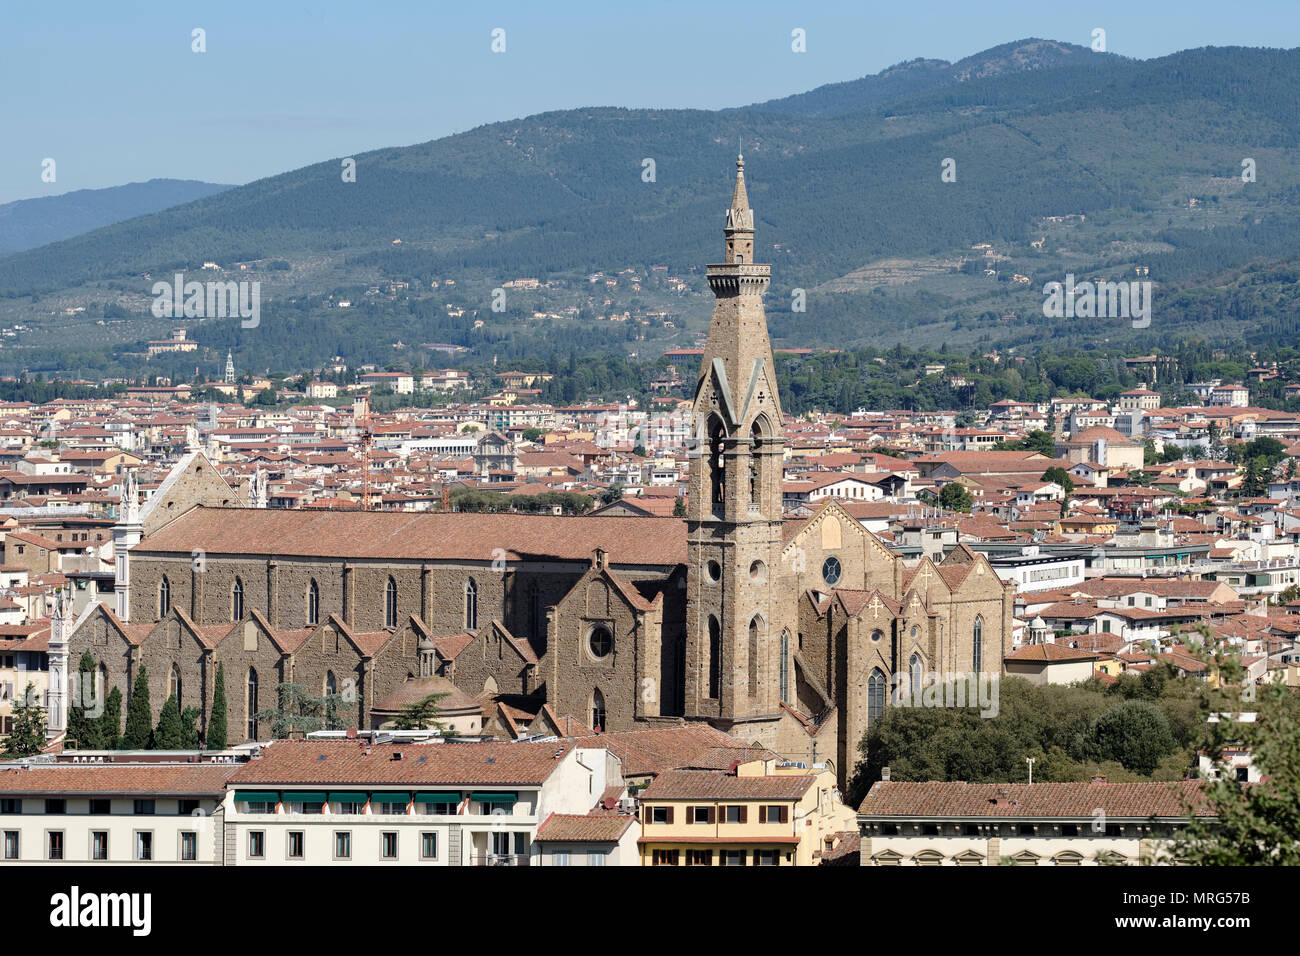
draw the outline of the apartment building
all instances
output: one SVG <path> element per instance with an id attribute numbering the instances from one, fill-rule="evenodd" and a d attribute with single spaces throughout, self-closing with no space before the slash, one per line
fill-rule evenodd
<path id="1" fill-rule="evenodd" d="M 220 862 L 221 806 L 226 796 L 226 783 L 238 769 L 231 756 L 155 754 L 148 762 L 116 763 L 140 759 L 137 754 L 85 754 L 84 763 L 38 763 L 41 758 L 0 766 L 0 864 L 212 864 Z"/>
<path id="2" fill-rule="evenodd" d="M 642 866 L 816 866 L 824 849 L 835 845 L 837 836 L 853 828 L 853 810 L 843 803 L 833 773 L 819 765 L 810 770 L 806 765 L 767 758 L 738 763 L 731 771 L 673 770 L 662 773 L 640 794 L 642 834 L 639 840 Z"/>
<path id="3" fill-rule="evenodd" d="M 533 865 L 542 852 L 536 841 L 539 826 L 553 814 L 587 814 L 610 788 L 622 788 L 620 760 L 604 748 L 587 748 L 572 740 L 506 743 L 372 743 L 354 738 L 341 740 L 278 741 L 266 746 L 231 778 L 225 802 L 223 859 L 226 865 Z M 617 839 L 607 846 L 596 841 L 588 851 L 608 855 L 618 847 Z"/>
<path id="4" fill-rule="evenodd" d="M 874 784 L 859 809 L 861 865 L 1064 865 L 1149 864 L 1162 862 L 1172 834 L 1189 822 L 1185 803 L 1197 806 L 1197 814 L 1213 815 L 1201 802 L 1201 781 L 1112 783 L 1099 776 L 1089 783 L 975 784 L 956 782 L 905 782 L 882 780 Z"/>

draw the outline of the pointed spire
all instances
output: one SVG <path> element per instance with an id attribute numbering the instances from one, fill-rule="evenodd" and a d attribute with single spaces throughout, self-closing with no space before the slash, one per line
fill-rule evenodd
<path id="1" fill-rule="evenodd" d="M 727 213 L 726 228 L 731 231 L 753 231 L 753 216 L 749 205 L 744 177 L 744 163 L 743 154 L 739 154 L 736 162 L 737 172 L 731 205 Z"/>

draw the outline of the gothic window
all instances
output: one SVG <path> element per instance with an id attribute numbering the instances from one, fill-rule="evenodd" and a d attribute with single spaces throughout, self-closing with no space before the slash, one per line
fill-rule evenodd
<path id="1" fill-rule="evenodd" d="M 169 613 L 171 605 L 171 592 L 170 583 L 167 577 L 163 576 L 160 582 L 159 589 L 158 612 L 160 617 L 164 617 Z"/>
<path id="2" fill-rule="evenodd" d="M 319 623 L 319 587 L 314 578 L 309 583 L 306 597 L 305 620 L 307 625 L 315 625 Z"/>
<path id="3" fill-rule="evenodd" d="M 709 616 L 708 677 L 709 697 L 715 699 L 720 698 L 721 678 L 721 636 L 720 625 L 716 617 Z"/>
<path id="4" fill-rule="evenodd" d="M 242 583 L 239 577 L 235 577 L 232 589 L 231 616 L 232 621 L 238 621 L 243 618 L 244 610 L 244 593 Z"/>
<path id="5" fill-rule="evenodd" d="M 464 625 L 466 630 L 471 632 L 477 630 L 477 603 L 478 591 L 475 579 L 469 578 L 465 586 L 464 593 Z"/>
<path id="6" fill-rule="evenodd" d="M 885 704 L 886 686 L 886 679 L 884 673 L 876 667 L 871 673 L 868 679 L 868 690 L 867 715 L 869 720 L 880 717 L 883 713 Z"/>
<path id="7" fill-rule="evenodd" d="M 723 453 L 723 443 L 724 431 L 721 421 L 716 418 L 711 418 L 709 426 L 709 472 L 711 480 L 711 500 L 715 505 L 724 503 L 725 491 L 725 465 Z"/>
<path id="8" fill-rule="evenodd" d="M 920 700 L 922 691 L 922 663 L 919 654 L 915 653 L 911 656 L 909 664 L 912 705 L 916 706 Z"/>
<path id="9" fill-rule="evenodd" d="M 529 585 L 528 595 L 529 607 L 529 634 L 536 642 L 542 638 L 545 627 L 542 611 L 542 602 L 539 584 L 534 582 Z"/>
<path id="10" fill-rule="evenodd" d="M 779 695 L 781 700 L 789 701 L 789 631 L 783 629 L 780 640 L 779 685 Z"/>
<path id="11" fill-rule="evenodd" d="M 750 697 L 756 697 L 758 692 L 759 665 L 760 616 L 756 615 L 749 623 L 748 634 L 748 693 Z"/>
<path id="12" fill-rule="evenodd" d="M 833 587 L 840 579 L 842 573 L 842 569 L 839 560 L 833 556 L 825 559 L 822 566 L 822 576 L 827 585 Z"/>
<path id="13" fill-rule="evenodd" d="M 256 740 L 258 736 L 258 724 L 256 715 L 259 709 L 258 698 L 259 679 L 255 668 L 249 668 L 246 683 L 245 702 L 246 724 L 246 735 L 249 740 Z"/>
<path id="14" fill-rule="evenodd" d="M 605 699 L 599 688 L 593 689 L 591 704 L 591 725 L 594 730 L 604 730 L 606 723 L 606 710 Z"/>
<path id="15" fill-rule="evenodd" d="M 323 685 L 323 693 L 327 696 L 333 695 L 337 693 L 337 683 L 334 671 L 330 670 L 326 672 Z"/>
<path id="16" fill-rule="evenodd" d="M 588 643 L 592 655 L 598 659 L 602 659 L 608 656 L 612 650 L 613 644 L 613 638 L 609 628 L 603 625 L 596 625 L 591 630 Z"/>
<path id="17" fill-rule="evenodd" d="M 974 624 L 972 658 L 973 670 L 976 673 L 982 673 L 983 667 L 983 621 L 981 616 L 977 616 Z"/>
<path id="18" fill-rule="evenodd" d="M 385 627 L 394 628 L 397 626 L 397 586 L 395 580 L 390 576 L 387 581 L 385 592 L 385 612 L 384 617 Z"/>
<path id="19" fill-rule="evenodd" d="M 169 678 L 169 696 L 175 696 L 178 706 L 183 708 L 182 701 L 182 681 L 179 669 L 177 665 L 173 664 Z"/>

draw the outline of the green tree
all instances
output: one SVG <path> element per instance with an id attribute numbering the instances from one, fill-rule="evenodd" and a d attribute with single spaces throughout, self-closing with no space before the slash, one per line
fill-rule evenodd
<path id="1" fill-rule="evenodd" d="M 687 516 L 686 505 L 686 501 L 684 497 L 678 496 L 674 503 L 672 514 L 673 517 L 679 517 L 683 518 Z"/>
<path id="2" fill-rule="evenodd" d="M 448 694 L 444 693 L 435 693 L 427 696 L 420 701 L 405 708 L 393 721 L 394 729 L 411 730 L 427 729 L 443 732 L 447 729 L 438 720 L 440 713 L 438 704 Z"/>
<path id="3" fill-rule="evenodd" d="M 29 683 L 24 693 L 22 703 L 14 707 L 12 730 L 6 741 L 6 747 L 3 756 L 7 758 L 27 757 L 40 753 L 46 742 L 45 710 L 37 703 L 38 697 L 34 685 Z"/>
<path id="4" fill-rule="evenodd" d="M 1067 496 L 1073 491 L 1075 486 L 1072 477 L 1067 470 L 1060 466 L 1054 466 L 1047 469 L 1040 478 L 1041 480 L 1055 483 L 1063 488 Z"/>
<path id="5" fill-rule="evenodd" d="M 136 676 L 127 706 L 125 730 L 122 739 L 122 748 L 130 750 L 140 750 L 152 748 L 152 726 L 150 694 L 145 665 L 141 664 Z"/>
<path id="6" fill-rule="evenodd" d="M 201 712 L 199 708 L 195 706 L 185 707 L 179 717 L 181 728 L 181 736 L 180 745 L 182 750 L 196 750 L 200 748 L 201 744 L 200 734 L 197 726 L 197 722 Z"/>
<path id="7" fill-rule="evenodd" d="M 97 720 L 100 741 L 103 749 L 116 749 L 121 748 L 122 694 L 119 688 L 113 687 L 109 692 L 106 699 L 104 710 Z"/>
<path id="8" fill-rule="evenodd" d="M 1166 717 L 1153 702 L 1138 700 L 1126 700 L 1110 708 L 1097 719 L 1092 729 L 1092 751 L 1097 759 L 1118 761 L 1125 769 L 1148 777 L 1163 758 L 1175 748 Z"/>
<path id="9" fill-rule="evenodd" d="M 1178 863 L 1205 866 L 1300 865 L 1300 844 L 1295 837 L 1300 830 L 1300 697 L 1283 684 L 1270 684 L 1258 689 L 1257 699 L 1247 706 L 1258 715 L 1253 723 L 1219 722 L 1209 752 L 1216 762 L 1224 745 L 1230 741 L 1249 748 L 1254 764 L 1265 779 L 1263 783 L 1243 784 L 1226 775 L 1205 784 L 1203 801 L 1214 816 L 1197 815 L 1189 805 L 1189 825 L 1176 833 L 1169 855 Z M 1227 706 L 1244 706 L 1239 702 Z"/>
<path id="10" fill-rule="evenodd" d="M 181 718 L 178 701 L 175 694 L 170 694 L 161 710 L 158 724 L 154 731 L 154 737 L 153 746 L 161 750 L 177 750 L 182 749 L 182 731 Z"/>
<path id="11" fill-rule="evenodd" d="M 224 675 L 224 667 L 223 663 L 218 663 L 214 686 L 214 697 L 212 711 L 207 724 L 205 739 L 205 745 L 207 750 L 221 750 L 225 748 L 227 743 L 227 704 Z"/>
<path id="12" fill-rule="evenodd" d="M 103 745 L 97 718 L 87 716 L 87 712 L 98 712 L 100 702 L 96 685 L 97 669 L 96 661 L 90 651 L 86 650 L 80 658 L 69 704 L 65 738 L 76 743 L 78 749 L 102 749 Z"/>
<path id="13" fill-rule="evenodd" d="M 256 713 L 257 721 L 269 721 L 273 737 L 283 740 L 297 734 L 305 734 L 320 730 L 341 730 L 349 726 L 342 716 L 345 702 L 342 694 L 328 694 L 318 698 L 311 695 L 303 685 L 287 682 L 277 684 L 277 706 Z"/>
<path id="14" fill-rule="evenodd" d="M 939 502 L 941 506 L 952 511 L 969 512 L 973 503 L 973 498 L 969 490 L 958 481 L 950 481 L 942 487 L 939 497 Z"/>

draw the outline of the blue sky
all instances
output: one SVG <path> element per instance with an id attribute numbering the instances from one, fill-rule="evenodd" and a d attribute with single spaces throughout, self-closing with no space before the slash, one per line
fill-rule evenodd
<path id="1" fill-rule="evenodd" d="M 1300 5 L 1294 0 L 1256 0 L 1236 8 L 1202 0 L 1053 3 L 1048 0 L 865 2 L 679 2 L 675 0 L 519 3 L 365 0 L 361 2 L 76 0 L 62 3 L 9 3 L 0 15 L 0 202 L 163 177 L 242 183 L 322 160 L 382 147 L 422 142 L 483 124 L 549 110 L 595 105 L 712 108 L 743 105 L 873 73 L 900 61 L 921 56 L 954 60 L 1010 40 L 1036 36 L 1089 45 L 1093 28 L 1104 27 L 1109 51 L 1143 59 L 1205 45 L 1300 46 Z M 41 182 L 41 163 L 47 156 L 56 160 L 57 181 Z M 807 53 L 791 52 L 791 30 L 806 30 Z M 506 30 L 506 53 L 491 53 L 491 30 Z M 191 52 L 191 30 L 205 29 L 207 52 Z"/>

